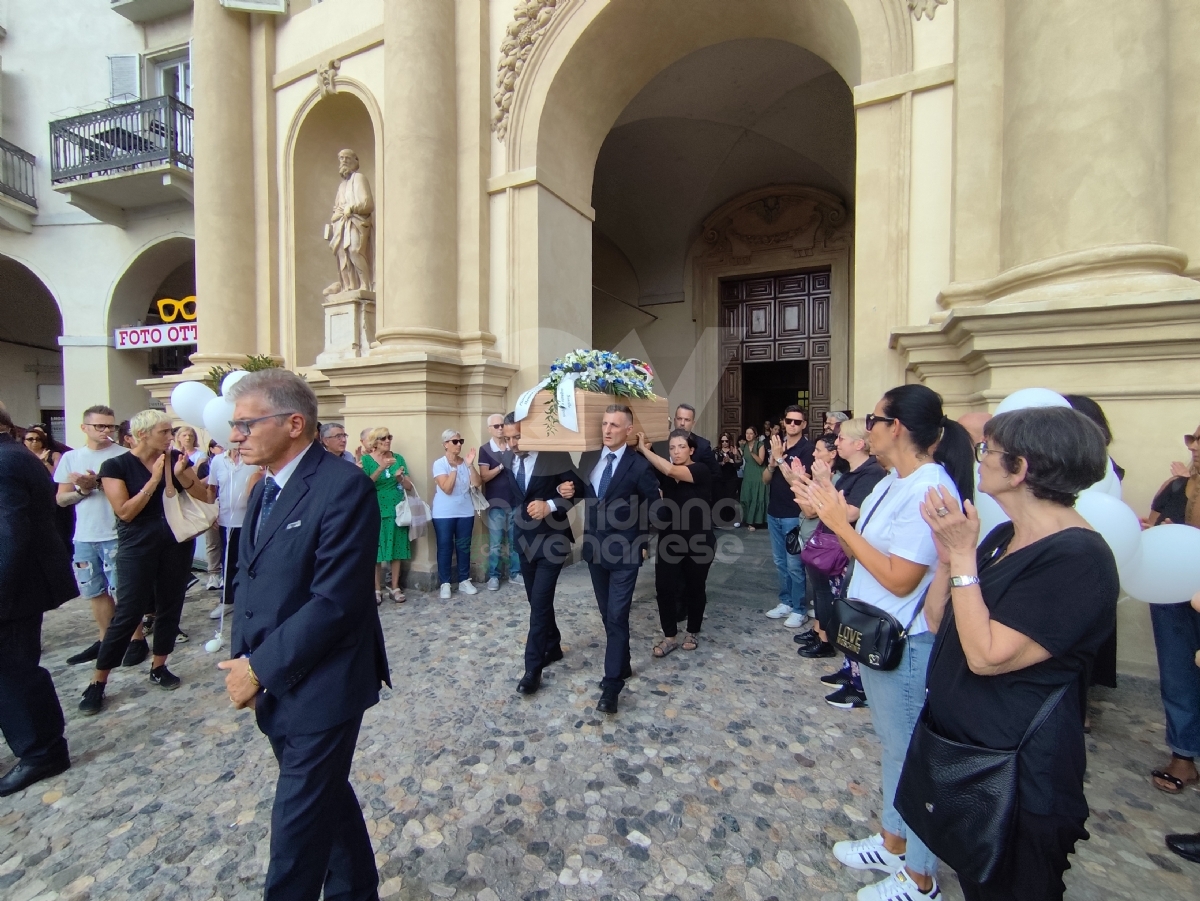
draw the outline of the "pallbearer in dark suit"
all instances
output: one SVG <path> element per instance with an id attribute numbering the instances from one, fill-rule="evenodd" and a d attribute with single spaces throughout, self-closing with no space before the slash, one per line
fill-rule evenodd
<path id="1" fill-rule="evenodd" d="M 586 527 L 582 555 L 589 565 L 589 571 L 607 636 L 604 677 L 601 682 L 602 694 L 595 709 L 604 713 L 616 713 L 619 694 L 631 672 L 629 645 L 629 614 L 632 596 L 648 539 L 648 503 L 660 497 L 656 472 L 635 449 L 626 445 L 633 431 L 633 416 L 628 406 L 613 404 L 607 408 L 602 421 L 603 450 L 586 452 L 581 458 L 579 470 L 584 479 L 587 502 L 585 510 Z"/>
<path id="2" fill-rule="evenodd" d="M 236 404 L 231 436 L 247 462 L 267 467 L 265 475 L 252 491 L 242 532 L 239 564 L 234 583 L 233 660 L 221 663 L 230 699 L 237 708 L 251 707 L 279 762 L 279 778 L 272 812 L 270 861 L 263 896 L 270 901 L 315 901 L 324 890 L 325 899 L 376 899 L 378 880 L 373 851 L 349 774 L 364 710 L 378 702 L 381 682 L 390 684 L 382 631 L 376 608 L 373 581 L 380 517 L 374 486 L 359 468 L 329 453 L 316 441 L 317 399 L 305 382 L 286 370 L 275 369 L 249 374 L 227 392 Z"/>
<path id="3" fill-rule="evenodd" d="M 584 488 L 567 453 L 554 451 L 528 452 L 520 449 L 520 424 L 511 412 L 504 419 L 504 434 L 510 449 L 500 456 L 505 478 L 510 478 L 518 501 L 514 518 L 517 550 L 520 560 L 521 572 L 530 606 L 530 623 L 525 652 L 525 672 L 517 687 L 518 693 L 531 694 L 539 689 L 542 667 L 562 659 L 561 636 L 555 620 L 553 601 L 558 578 L 563 565 L 570 557 L 574 537 L 567 518 L 568 511 L 576 502 L 568 497 L 582 496 Z"/>

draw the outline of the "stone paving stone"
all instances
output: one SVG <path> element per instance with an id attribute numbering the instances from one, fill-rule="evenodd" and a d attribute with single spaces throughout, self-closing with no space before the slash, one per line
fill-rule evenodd
<path id="1" fill-rule="evenodd" d="M 567 656 L 546 670 L 541 691 L 529 699 L 517 695 L 528 606 L 517 586 L 446 600 L 411 591 L 409 603 L 381 608 L 395 686 L 366 716 L 352 776 L 377 853 L 383 898 L 560 901 L 851 899 L 859 886 L 878 877 L 841 868 L 829 851 L 833 842 L 877 830 L 880 805 L 878 747 L 867 712 L 829 708 L 818 680 L 830 663 L 797 658 L 790 631 L 760 615 L 776 602 L 767 535 L 740 530 L 721 535 L 731 562 L 715 565 L 701 648 L 654 661 L 649 651 L 658 633 L 651 568 L 640 575 L 632 616 L 634 674 L 613 718 L 596 714 L 603 638 L 585 567 L 564 570 L 556 607 Z M 204 653 L 214 595 L 197 590 L 186 605 L 183 627 L 193 639 L 177 649 L 170 666 L 184 681 L 180 690 L 165 693 L 147 683 L 148 664 L 114 672 L 104 713 L 87 719 L 75 709 L 89 672 L 62 662 L 92 638 L 88 605 L 77 600 L 46 616 L 44 658 L 63 700 L 74 764 L 68 772 L 0 802 L 0 897 L 8 901 L 127 898 L 241 901 L 261 896 L 276 768 L 267 743 L 248 716 L 228 708 L 215 658 Z M 1095 690 L 1089 752 L 1090 841 L 1081 845 L 1067 876 L 1068 898 L 1194 901 L 1200 894 L 1200 868 L 1171 854 L 1161 842 L 1165 832 L 1200 830 L 1200 792 L 1170 797 L 1151 788 L 1147 773 L 1166 759 L 1156 685 L 1123 678 L 1120 690 Z M 944 896 L 962 898 L 953 873 L 942 868 Z M 0 769 L 14 762 L 0 745 Z"/>

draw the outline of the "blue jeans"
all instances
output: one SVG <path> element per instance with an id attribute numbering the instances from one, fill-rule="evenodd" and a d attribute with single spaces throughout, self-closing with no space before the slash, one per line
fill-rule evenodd
<path id="1" fill-rule="evenodd" d="M 1200 669 L 1194 662 L 1196 652 L 1200 647 L 1200 614 L 1187 603 L 1175 604 L 1151 604 L 1150 611 L 1160 674 L 1160 692 L 1166 719 L 1166 741 L 1172 753 L 1186 757 L 1200 757 Z"/>
<path id="2" fill-rule="evenodd" d="M 473 517 L 437 518 L 432 519 L 434 527 L 437 549 L 438 581 L 443 584 L 453 581 L 461 582 L 469 580 L 471 543 L 474 521 Z M 457 579 L 451 579 L 452 557 L 457 553 Z"/>
<path id="3" fill-rule="evenodd" d="M 894 807 L 895 793 L 912 734 L 924 704 L 927 669 L 934 642 L 934 633 L 925 632 L 907 639 L 902 658 L 897 668 L 889 671 L 880 671 L 864 666 L 860 669 L 862 685 L 868 700 L 873 727 L 882 744 L 882 785 L 884 805 L 881 818 L 883 827 L 887 832 L 907 840 L 906 865 L 914 874 L 935 875 L 937 858 L 906 825 Z"/>
<path id="4" fill-rule="evenodd" d="M 767 520 L 769 533 L 771 538 L 773 559 L 779 575 L 779 602 L 789 606 L 794 613 L 806 614 L 806 575 L 804 565 L 798 555 L 792 555 L 787 552 L 785 540 L 787 533 L 799 525 L 799 517 L 780 518 L 768 515 Z"/>
<path id="5" fill-rule="evenodd" d="M 501 577 L 501 549 L 506 536 L 508 548 L 508 578 L 513 579 L 520 573 L 520 564 L 515 545 L 515 508 L 491 507 L 486 513 L 489 538 L 487 573 L 488 580 Z"/>

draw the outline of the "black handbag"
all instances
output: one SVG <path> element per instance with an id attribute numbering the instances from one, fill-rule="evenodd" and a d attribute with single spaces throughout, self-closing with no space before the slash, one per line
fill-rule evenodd
<path id="1" fill-rule="evenodd" d="M 986 883 L 1003 867 L 1016 821 L 1019 753 L 1053 711 L 1069 687 L 1065 684 L 1045 700 L 1015 750 L 998 750 L 959 743 L 940 736 L 929 725 L 927 704 L 914 728 L 893 803 L 908 828 L 915 832 L 929 849 L 958 873 L 960 879 L 977 884 Z"/>

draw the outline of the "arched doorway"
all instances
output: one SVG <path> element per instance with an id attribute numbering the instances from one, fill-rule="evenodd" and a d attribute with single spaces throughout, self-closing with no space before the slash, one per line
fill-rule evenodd
<path id="1" fill-rule="evenodd" d="M 64 416 L 65 406 L 62 352 L 57 339 L 63 334 L 62 321 L 58 303 L 41 279 L 23 264 L 9 257 L 0 255 L 0 397 L 14 421 L 20 425 L 43 423 L 50 426 L 55 438 L 66 441 Z"/>

